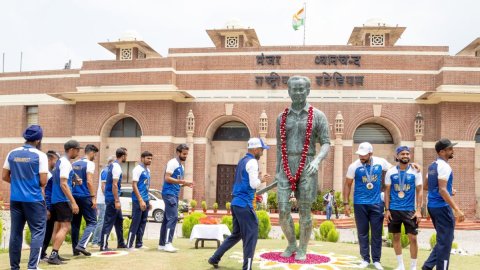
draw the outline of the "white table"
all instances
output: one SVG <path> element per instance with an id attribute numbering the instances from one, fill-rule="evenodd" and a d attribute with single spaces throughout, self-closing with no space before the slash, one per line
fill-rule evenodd
<path id="1" fill-rule="evenodd" d="M 193 227 L 190 239 L 192 242 L 196 238 L 195 247 L 198 250 L 198 244 L 201 240 L 201 247 L 204 247 L 204 241 L 217 241 L 217 247 L 219 247 L 220 243 L 224 241 L 224 235 L 231 235 L 229 228 L 224 224 L 198 224 Z"/>

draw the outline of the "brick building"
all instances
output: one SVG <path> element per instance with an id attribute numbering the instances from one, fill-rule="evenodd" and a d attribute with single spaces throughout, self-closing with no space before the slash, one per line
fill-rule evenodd
<path id="1" fill-rule="evenodd" d="M 28 124 L 39 123 L 44 129 L 43 150 L 62 150 L 64 142 L 73 137 L 83 144 L 94 143 L 101 149 L 96 169 L 103 167 L 107 156 L 120 146 L 128 147 L 128 162 L 124 166 L 125 171 L 131 171 L 142 150 L 153 151 L 152 186 L 160 188 L 166 162 L 173 157 L 177 143 L 187 143 L 192 147 L 187 162 L 187 178 L 195 181 L 193 193 L 187 189 L 183 197 L 207 201 L 210 206 L 217 200 L 222 207 L 229 198 L 234 166 L 245 151 L 245 142 L 249 136 L 260 136 L 273 146 L 261 160 L 261 171 L 274 175 L 276 163 L 276 118 L 290 102 L 285 81 L 292 75 L 304 75 L 312 80 L 309 102 L 326 114 L 331 126 L 331 150 L 319 173 L 319 188 L 341 190 L 347 166 L 356 158 L 354 153 L 358 143 L 367 140 L 374 144 L 375 154 L 393 162 L 393 149 L 400 144 L 414 148 L 414 161 L 426 167 L 435 157 L 434 142 L 443 136 L 459 142 L 452 165 L 455 175 L 456 199 L 469 217 L 479 215 L 480 181 L 480 39 L 475 40 L 454 56 L 450 55 L 446 46 L 395 46 L 405 28 L 388 26 L 382 23 L 371 22 L 353 29 L 347 45 L 317 46 L 261 46 L 255 30 L 230 23 L 223 29 L 206 30 L 216 47 L 208 48 L 171 48 L 167 56 L 162 56 L 146 43 L 127 36 L 115 42 L 98 43 L 116 56 L 114 60 L 85 61 L 80 69 L 10 73 L 0 74 L 0 159 L 2 163 L 9 150 L 23 143 L 22 132 Z M 0 195 L 9 198 L 9 186 L 1 182 Z M 130 172 L 124 181 L 132 181 Z"/>

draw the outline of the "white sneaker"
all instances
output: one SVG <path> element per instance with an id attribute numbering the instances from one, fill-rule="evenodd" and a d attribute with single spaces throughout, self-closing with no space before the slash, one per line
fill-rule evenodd
<path id="1" fill-rule="evenodd" d="M 178 251 L 178 249 L 174 247 L 173 246 L 170 242 L 169 244 L 166 244 L 164 250 L 166 252 L 168 252 L 173 253 Z"/>
<path id="2" fill-rule="evenodd" d="M 164 251 L 165 247 L 166 246 L 163 246 L 159 245 L 157 249 L 157 250 L 162 251 Z"/>
<path id="3" fill-rule="evenodd" d="M 366 261 L 362 261 L 359 266 L 359 268 L 364 268 L 368 267 L 370 263 Z"/>
<path id="4" fill-rule="evenodd" d="M 405 270 L 404 266 L 398 266 L 398 267 L 393 270 Z"/>
<path id="5" fill-rule="evenodd" d="M 142 246 L 139 248 L 137 249 L 140 249 L 145 250 L 150 248 L 146 246 Z"/>
<path id="6" fill-rule="evenodd" d="M 128 248 L 129 253 L 130 252 L 135 252 L 140 250 L 136 248 L 131 247 L 133 248 Z"/>
<path id="7" fill-rule="evenodd" d="M 380 270 L 384 270 L 384 269 L 381 264 L 380 262 L 374 262 L 373 264 L 375 268 L 375 269 Z"/>
<path id="8" fill-rule="evenodd" d="M 409 269 L 412 270 L 417 270 L 417 267 L 415 266 L 413 266 Z"/>

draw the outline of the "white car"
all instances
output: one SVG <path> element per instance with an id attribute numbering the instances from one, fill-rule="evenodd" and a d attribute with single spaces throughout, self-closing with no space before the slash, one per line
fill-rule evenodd
<path id="1" fill-rule="evenodd" d="M 160 190 L 150 189 L 149 192 L 149 199 L 152 206 L 151 210 L 148 211 L 148 216 L 153 218 L 157 222 L 162 223 L 165 209 L 165 206 Z M 122 212 L 123 215 L 131 218 L 132 214 L 132 197 L 133 189 L 130 187 L 122 187 L 121 190 L 120 200 Z"/>

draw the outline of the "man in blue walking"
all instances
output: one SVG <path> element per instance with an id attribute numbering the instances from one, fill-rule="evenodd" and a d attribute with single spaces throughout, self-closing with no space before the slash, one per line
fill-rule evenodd
<path id="1" fill-rule="evenodd" d="M 92 248 L 98 248 L 100 243 L 101 233 L 103 227 L 105 211 L 105 197 L 104 193 L 105 189 L 106 181 L 108 173 L 108 166 L 117 158 L 113 155 L 107 158 L 107 164 L 102 170 L 99 175 L 99 181 L 97 191 L 96 204 L 97 202 L 97 224 L 93 236 L 92 244 Z"/>
<path id="2" fill-rule="evenodd" d="M 23 136 L 26 141 L 24 145 L 9 152 L 5 160 L 2 173 L 2 180 L 10 184 L 10 203 L 11 225 L 9 248 L 10 266 L 12 270 L 20 269 L 20 263 L 23 238 L 23 231 L 26 222 L 29 226 L 31 233 L 30 255 L 28 263 L 28 269 L 38 269 L 45 232 L 47 216 L 45 203 L 42 193 L 42 188 L 47 184 L 48 164 L 48 160 L 46 154 L 40 151 L 41 141 L 43 136 L 43 132 L 41 127 L 37 125 L 31 125 L 24 131 Z"/>
<path id="3" fill-rule="evenodd" d="M 251 269 L 258 236 L 258 220 L 252 204 L 254 199 L 255 190 L 264 182 L 270 180 L 270 175 L 264 175 L 260 181 L 259 176 L 259 170 L 258 161 L 263 154 L 264 149 L 269 149 L 270 147 L 264 144 L 260 138 L 251 138 L 248 142 L 248 153 L 241 159 L 237 165 L 235 173 L 235 181 L 233 187 L 231 208 L 233 219 L 233 232 L 222 244 L 208 261 L 214 268 L 218 268 L 218 264 L 225 253 L 242 239 L 243 245 L 243 252 L 244 260 L 242 269 L 247 270 Z"/>
<path id="4" fill-rule="evenodd" d="M 444 270 L 449 268 L 449 261 L 451 248 L 454 237 L 455 220 L 457 217 L 459 222 L 463 222 L 465 218 L 464 214 L 452 198 L 453 194 L 453 173 L 448 161 L 454 157 L 454 152 L 453 147 L 458 143 L 453 143 L 448 139 L 444 138 L 435 143 L 435 148 L 438 158 L 429 166 L 427 175 L 428 195 L 428 201 L 427 208 L 436 231 L 437 238 L 437 242 L 430 255 L 422 267 L 422 270 L 432 270 L 435 266 L 437 270 Z"/>
<path id="5" fill-rule="evenodd" d="M 95 170 L 95 162 L 94 164 L 95 157 L 98 152 L 98 148 L 92 144 L 87 144 L 84 149 L 85 155 L 83 158 L 73 163 L 72 166 L 74 171 L 82 180 L 82 185 L 74 185 L 72 192 L 74 198 L 79 207 L 79 213 L 74 215 L 71 224 L 71 235 L 73 255 L 77 257 L 81 253 L 88 257 L 92 254 L 86 250 L 87 245 L 95 229 L 97 220 L 96 213 L 96 193 L 94 188 L 93 177 Z M 82 216 L 86 222 L 86 227 L 79 243 L 79 235 Z"/>
<path id="6" fill-rule="evenodd" d="M 168 252 L 175 252 L 179 250 L 172 245 L 175 230 L 178 219 L 178 198 L 181 187 L 193 187 L 193 182 L 191 182 L 184 180 L 184 163 L 188 155 L 189 147 L 185 144 L 181 144 L 177 146 L 176 151 L 177 157 L 170 160 L 167 165 L 164 177 L 164 182 L 162 192 L 162 196 L 165 203 L 165 209 L 163 221 L 161 226 L 158 250 Z"/>
<path id="7" fill-rule="evenodd" d="M 151 165 L 153 154 L 145 150 L 141 155 L 141 162 L 133 169 L 132 186 L 133 191 L 132 194 L 132 221 L 128 236 L 127 245 L 130 250 L 134 250 L 140 248 L 145 248 L 143 245 L 143 238 L 148 216 L 148 212 L 151 208 L 149 201 L 149 190 L 151 178 L 150 177 L 150 171 L 149 166 Z M 135 249 L 133 246 L 135 241 Z"/>
<path id="8" fill-rule="evenodd" d="M 56 163 L 60 157 L 55 151 L 51 150 L 46 152 L 48 159 L 48 165 L 49 169 L 47 185 L 46 185 L 44 190 L 46 207 L 47 207 L 47 219 L 45 236 L 42 249 L 42 253 L 41 257 L 43 261 L 47 262 L 48 260 L 47 249 L 50 243 L 52 236 L 54 228 L 55 220 L 54 212 L 52 208 L 51 199 L 52 193 L 53 177 L 52 173 Z"/>
<path id="9" fill-rule="evenodd" d="M 100 251 L 109 251 L 108 244 L 108 238 L 114 226 L 117 238 L 117 248 L 125 248 L 127 247 L 124 242 L 123 231 L 123 217 L 119 198 L 121 193 L 121 184 L 123 173 L 120 163 L 125 163 L 127 159 L 127 149 L 123 147 L 116 149 L 116 159 L 113 163 L 109 165 L 105 189 L 105 198 L 106 208 L 100 242 Z"/>

